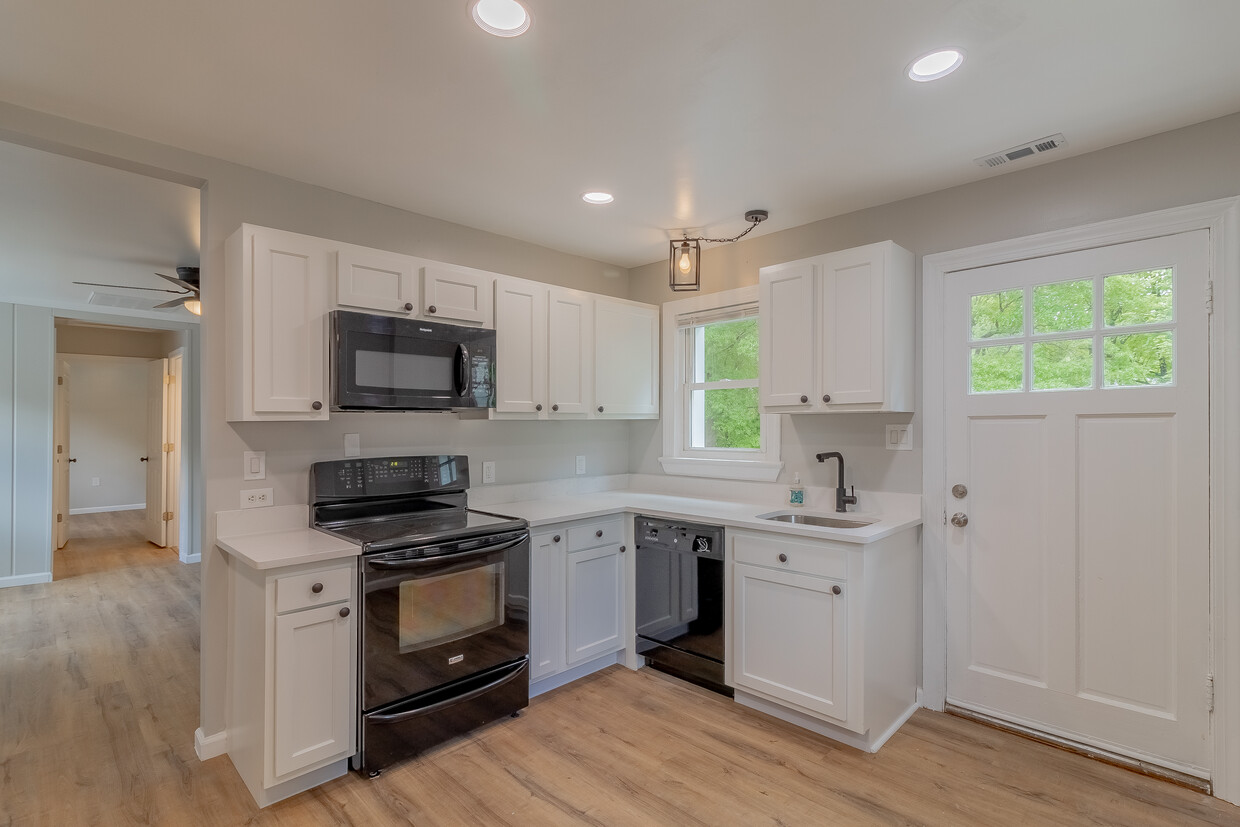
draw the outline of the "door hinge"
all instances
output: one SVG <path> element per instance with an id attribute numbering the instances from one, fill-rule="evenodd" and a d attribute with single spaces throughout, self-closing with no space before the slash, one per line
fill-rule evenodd
<path id="1" fill-rule="evenodd" d="M 1212 314 L 1213 310 L 1214 297 L 1213 282 L 1212 280 L 1207 280 L 1206 285 L 1205 308 L 1208 316 Z"/>
<path id="2" fill-rule="evenodd" d="M 1215 707 L 1215 702 L 1214 679 L 1214 675 L 1211 673 L 1206 676 L 1206 690 L 1207 712 L 1212 713 Z"/>
<path id="3" fill-rule="evenodd" d="M 164 385 L 170 385 L 174 384 L 175 380 L 174 376 L 170 374 L 165 374 L 164 379 Z"/>
<path id="4" fill-rule="evenodd" d="M 172 520 L 174 515 L 172 511 L 164 511 L 162 517 L 163 521 L 167 522 Z"/>
<path id="5" fill-rule="evenodd" d="M 63 385 L 64 383 L 64 377 L 62 376 L 57 376 L 57 385 Z"/>
<path id="6" fill-rule="evenodd" d="M 56 453 L 59 455 L 59 454 L 63 453 L 63 445 L 57 445 Z"/>
<path id="7" fill-rule="evenodd" d="M 61 513 L 57 513 L 57 523 L 59 523 L 63 522 L 63 514 Z"/>
<path id="8" fill-rule="evenodd" d="M 174 451 L 175 447 L 174 443 L 164 443 L 163 448 L 163 452 L 170 453 Z"/>

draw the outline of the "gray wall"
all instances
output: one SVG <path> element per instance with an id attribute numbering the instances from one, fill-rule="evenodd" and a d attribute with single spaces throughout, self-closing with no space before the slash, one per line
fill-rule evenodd
<path id="1" fill-rule="evenodd" d="M 708 293 L 756 283 L 760 267 L 888 239 L 912 251 L 919 261 L 917 334 L 920 342 L 920 259 L 925 255 L 1240 194 L 1240 113 L 1100 151 L 995 176 L 984 181 L 908 199 L 728 245 L 708 245 L 702 255 L 703 289 Z M 835 468 L 813 462 L 813 452 L 839 448 L 848 459 L 849 483 L 861 488 L 914 493 L 922 491 L 920 415 L 912 415 L 914 451 L 894 452 L 884 449 L 884 423 L 910 421 L 910 415 L 839 414 L 782 416 L 784 482 L 798 471 L 806 485 L 835 486 Z M 630 471 L 661 474 L 657 459 L 663 446 L 660 422 L 636 422 L 631 425 Z M 677 298 L 667 288 L 667 263 L 663 261 L 630 270 L 630 299 L 659 304 Z M 777 205 L 772 205 L 773 220 L 778 218 Z M 917 396 L 921 400 L 920 369 Z"/>

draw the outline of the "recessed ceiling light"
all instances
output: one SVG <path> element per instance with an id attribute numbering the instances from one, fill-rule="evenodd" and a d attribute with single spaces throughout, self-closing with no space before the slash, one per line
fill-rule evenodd
<path id="1" fill-rule="evenodd" d="M 600 205 L 612 203 L 614 198 L 610 193 L 598 191 L 593 192 L 587 192 L 582 195 L 582 200 L 590 204 Z"/>
<path id="2" fill-rule="evenodd" d="M 528 30 L 532 21 L 531 16 L 526 8 L 516 0 L 471 0 L 470 5 L 471 14 L 478 26 L 488 33 L 502 37 L 515 37 Z"/>
<path id="3" fill-rule="evenodd" d="M 962 63 L 964 59 L 964 52 L 958 49 L 946 49 L 935 51 L 920 57 L 911 63 L 907 69 L 907 74 L 910 79 L 920 82 L 932 81 L 942 78 L 956 70 Z"/>

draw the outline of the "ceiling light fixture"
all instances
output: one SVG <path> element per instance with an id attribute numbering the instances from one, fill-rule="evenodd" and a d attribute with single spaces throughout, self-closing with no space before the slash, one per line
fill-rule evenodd
<path id="1" fill-rule="evenodd" d="M 589 204 L 598 205 L 610 204 L 614 201 L 614 197 L 610 193 L 599 191 L 587 192 L 582 195 L 582 200 Z"/>
<path id="2" fill-rule="evenodd" d="M 515 37 L 527 31 L 530 27 L 532 18 L 527 8 L 516 0 L 469 0 L 470 12 L 476 24 L 486 32 L 501 37 Z"/>
<path id="3" fill-rule="evenodd" d="M 963 63 L 964 57 L 963 50 L 952 48 L 933 51 L 914 60 L 907 68 L 907 74 L 910 79 L 919 82 L 927 82 L 942 78 L 955 71 Z"/>
<path id="4" fill-rule="evenodd" d="M 721 243 L 734 243 L 749 233 L 760 223 L 768 218 L 769 213 L 765 210 L 750 210 L 745 213 L 745 220 L 752 223 L 747 229 L 735 237 L 718 239 L 701 237 L 689 238 L 687 232 L 681 240 L 672 239 L 669 243 L 669 288 L 675 292 L 698 291 L 701 285 L 700 270 L 700 242 Z"/>

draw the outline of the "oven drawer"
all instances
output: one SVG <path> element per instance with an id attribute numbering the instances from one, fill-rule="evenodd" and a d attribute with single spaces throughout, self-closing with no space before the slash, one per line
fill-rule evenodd
<path id="1" fill-rule="evenodd" d="M 604 545 L 609 545 L 623 542 L 623 520 L 619 518 L 596 521 L 570 526 L 567 531 L 567 551 L 572 552 Z"/>
<path id="2" fill-rule="evenodd" d="M 345 601 L 351 597 L 353 579 L 350 567 L 337 567 L 337 568 L 281 577 L 276 580 L 276 612 L 279 614 L 311 607 Z"/>

